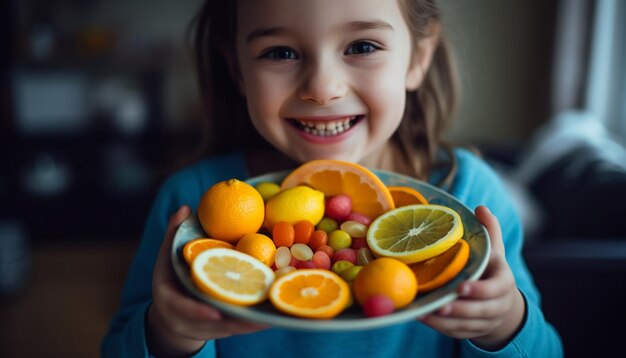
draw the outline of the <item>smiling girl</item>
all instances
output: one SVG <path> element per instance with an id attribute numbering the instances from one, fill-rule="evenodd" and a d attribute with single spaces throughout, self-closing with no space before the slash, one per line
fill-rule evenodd
<path id="1" fill-rule="evenodd" d="M 158 194 L 124 290 L 121 309 L 115 317 L 103 345 L 103 356 L 156 356 L 291 357 L 332 357 L 463 356 L 482 357 L 507 356 L 557 357 L 562 355 L 560 339 L 552 326 L 545 321 L 539 306 L 539 296 L 521 256 L 522 237 L 521 224 L 498 178 L 486 164 L 468 151 L 450 148 L 441 141 L 456 101 L 454 72 L 443 33 L 439 10 L 434 0 L 207 0 L 197 17 L 195 43 L 200 82 L 209 125 L 207 132 L 209 146 L 222 154 L 203 160 L 169 177 Z M 476 217 L 487 227 L 493 248 L 486 271 L 479 281 L 465 282 L 459 286 L 459 298 L 422 319 L 379 329 L 349 332 L 307 332 L 265 327 L 227 317 L 217 310 L 184 294 L 172 274 L 169 252 L 176 227 L 195 209 L 204 191 L 218 181 L 234 177 L 242 178 L 315 159 L 338 159 L 405 174 L 439 185 L 469 207 L 476 207 Z M 254 138 L 259 135 L 272 146 L 259 149 Z"/>

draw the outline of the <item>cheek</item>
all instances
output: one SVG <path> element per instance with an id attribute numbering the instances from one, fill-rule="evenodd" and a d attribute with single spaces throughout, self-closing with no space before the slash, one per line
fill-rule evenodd
<path id="1" fill-rule="evenodd" d="M 285 84 L 280 82 L 285 80 L 279 77 L 266 74 L 264 75 L 249 76 L 246 80 L 246 89 L 248 108 L 252 117 L 259 120 L 267 120 L 270 118 L 278 118 L 279 113 L 287 95 Z"/>
<path id="2" fill-rule="evenodd" d="M 405 100 L 406 95 L 404 83 L 404 75 L 395 71 L 389 71 L 382 75 L 370 78 L 364 88 L 367 92 L 369 108 L 373 116 L 391 124 L 394 123 L 399 123 L 404 112 Z"/>

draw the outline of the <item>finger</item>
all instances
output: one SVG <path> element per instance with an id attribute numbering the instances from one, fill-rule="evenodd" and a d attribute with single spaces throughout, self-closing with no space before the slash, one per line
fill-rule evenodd
<path id="1" fill-rule="evenodd" d="M 477 319 L 493 319 L 501 316 L 507 312 L 510 307 L 505 300 L 503 300 L 499 299 L 485 300 L 472 300 L 462 299 L 454 301 L 442 307 L 434 313 L 440 316 L 452 318 Z"/>
<path id="2" fill-rule="evenodd" d="M 255 323 L 247 321 L 235 320 L 224 320 L 220 325 L 220 330 L 224 330 L 225 332 L 229 332 L 232 334 L 243 334 L 260 331 L 260 330 L 264 330 L 269 328 L 269 326 Z"/>
<path id="3" fill-rule="evenodd" d="M 185 294 L 177 284 L 171 280 L 164 280 L 153 286 L 153 294 L 155 306 L 160 307 L 160 311 L 167 314 L 167 316 L 182 317 L 188 320 L 217 320 L 223 317 L 217 309 L 203 302 L 197 300 Z"/>
<path id="4" fill-rule="evenodd" d="M 515 280 L 504 258 L 498 255 L 490 261 L 483 277 L 476 281 L 466 281 L 461 283 L 457 291 L 462 298 L 473 299 L 491 299 L 503 296 L 512 290 L 515 286 Z"/>
<path id="5" fill-rule="evenodd" d="M 188 334 L 186 336 L 189 338 L 206 340 L 209 339 L 217 339 L 237 335 L 253 333 L 269 328 L 270 327 L 247 322 L 238 322 L 223 320 L 216 323 L 214 322 L 205 322 L 198 324 L 189 326 Z"/>
<path id="6" fill-rule="evenodd" d="M 187 205 L 183 205 L 173 214 L 170 217 L 165 235 L 165 238 L 161 247 L 162 252 L 164 250 L 168 253 L 177 229 L 187 217 L 189 217 L 191 210 Z"/>
<path id="7" fill-rule="evenodd" d="M 172 243 L 176 230 L 185 219 L 189 216 L 191 211 L 188 206 L 181 206 L 175 213 L 170 216 L 167 229 L 155 264 L 154 273 L 156 279 L 167 276 L 171 271 L 169 270 L 170 266 L 170 252 Z"/>
<path id="8" fill-rule="evenodd" d="M 502 239 L 502 235 L 500 225 L 498 220 L 490 211 L 487 207 L 480 205 L 475 210 L 475 214 L 477 218 L 486 228 L 490 238 L 491 247 L 493 252 L 497 252 L 502 254 L 506 253 Z"/>
<path id="9" fill-rule="evenodd" d="M 434 329 L 449 336 L 457 338 L 471 338 L 484 335 L 487 332 L 492 331 L 497 324 L 497 321 L 486 319 L 464 319 L 445 317 L 440 316 L 436 314 L 431 314 L 422 318 L 421 321 L 425 324 Z"/>

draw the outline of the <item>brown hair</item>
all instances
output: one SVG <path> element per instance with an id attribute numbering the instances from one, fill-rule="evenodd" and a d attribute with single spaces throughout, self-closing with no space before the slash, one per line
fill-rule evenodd
<path id="1" fill-rule="evenodd" d="M 192 22 L 192 38 L 204 112 L 207 117 L 203 144 L 201 149 L 202 153 L 223 153 L 236 149 L 248 148 L 269 145 L 257 132 L 250 121 L 245 101 L 231 77 L 229 67 L 224 56 L 224 51 L 232 51 L 236 34 L 236 1 L 214 0 L 206 0 L 204 4 Z M 456 168 L 454 157 L 451 153 L 451 147 L 443 140 L 443 134 L 451 119 L 456 106 L 458 94 L 457 75 L 448 44 L 441 32 L 438 43 L 432 59 L 432 63 L 418 91 L 407 93 L 407 101 L 403 120 L 392 138 L 401 151 L 403 159 L 411 170 L 413 176 L 425 180 L 434 166 L 440 164 L 448 166 L 449 172 L 443 182 L 445 185 L 454 175 Z M 441 14 L 435 0 L 398 0 L 415 43 L 427 35 L 428 25 L 441 22 Z M 443 148 L 447 154 L 445 161 L 437 156 Z"/>

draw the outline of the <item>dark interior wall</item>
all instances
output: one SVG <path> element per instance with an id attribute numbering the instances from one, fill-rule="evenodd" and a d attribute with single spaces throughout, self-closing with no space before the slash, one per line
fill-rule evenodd
<path id="1" fill-rule="evenodd" d="M 452 129 L 451 137 L 455 140 L 477 144 L 497 145 L 523 141 L 542 123 L 549 118 L 551 69 L 556 15 L 558 0 L 508 1 L 491 0 L 469 1 L 443 0 L 446 27 L 456 51 L 462 80 L 462 100 L 456 123 Z"/>

